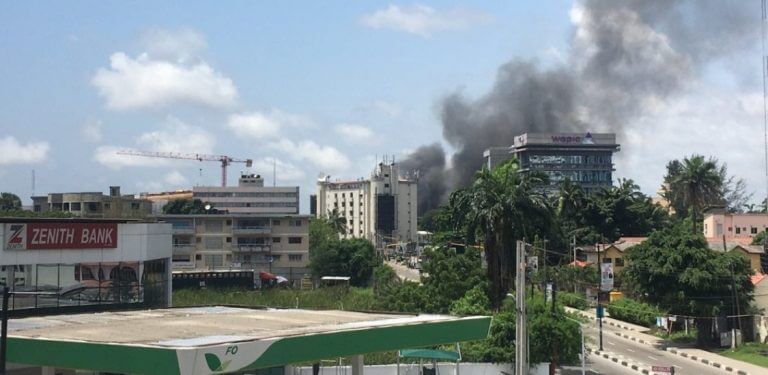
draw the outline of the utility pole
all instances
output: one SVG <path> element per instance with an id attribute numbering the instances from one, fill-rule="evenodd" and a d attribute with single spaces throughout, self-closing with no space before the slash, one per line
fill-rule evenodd
<path id="1" fill-rule="evenodd" d="M 599 350 L 603 352 L 603 329 L 602 329 L 604 313 L 602 303 L 602 298 L 603 290 L 602 292 L 603 285 L 602 274 L 602 270 L 600 243 L 597 247 L 598 271 L 600 276 L 600 280 L 597 297 L 598 297 L 598 305 L 597 314 L 599 329 Z"/>
<path id="2" fill-rule="evenodd" d="M 525 284 L 526 274 L 526 258 L 525 243 L 522 241 L 516 241 L 516 261 L 517 267 L 516 278 L 516 331 L 515 364 L 515 375 L 528 375 L 527 352 L 526 312 Z"/>

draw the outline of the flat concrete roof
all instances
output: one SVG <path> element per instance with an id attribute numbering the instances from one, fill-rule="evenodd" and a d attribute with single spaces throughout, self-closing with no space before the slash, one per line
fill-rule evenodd
<path id="1" fill-rule="evenodd" d="M 414 315 L 356 312 L 332 310 L 320 311 L 293 309 L 254 309 L 216 306 L 206 307 L 131 311 L 37 317 L 10 320 L 8 361 L 12 363 L 126 373 L 159 374 L 207 374 L 256 369 L 309 361 L 406 348 L 434 345 L 485 338 L 490 325 L 490 317 L 456 317 L 441 315 Z"/>

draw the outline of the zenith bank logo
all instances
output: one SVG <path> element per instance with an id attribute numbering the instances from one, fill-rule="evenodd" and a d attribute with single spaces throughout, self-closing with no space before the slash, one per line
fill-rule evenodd
<path id="1" fill-rule="evenodd" d="M 26 224 L 9 224 L 7 228 L 8 228 L 7 235 L 6 249 L 10 250 L 21 249 L 25 248 L 26 244 Z"/>

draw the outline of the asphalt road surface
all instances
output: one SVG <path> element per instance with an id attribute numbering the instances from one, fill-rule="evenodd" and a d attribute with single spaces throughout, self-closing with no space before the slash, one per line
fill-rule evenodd
<path id="1" fill-rule="evenodd" d="M 637 375 L 638 373 L 631 369 L 615 363 L 608 359 L 593 355 L 588 355 L 586 365 L 586 369 L 585 374 L 588 375 Z M 582 373 L 581 366 L 563 366 L 561 370 L 561 375 L 581 375 Z"/>
<path id="2" fill-rule="evenodd" d="M 650 369 L 652 365 L 663 366 L 675 366 L 675 375 L 704 375 L 729 373 L 724 370 L 705 365 L 664 351 L 663 348 L 655 348 L 647 344 L 641 344 L 636 342 L 616 335 L 614 332 L 627 332 L 622 329 L 607 324 L 603 324 L 603 347 L 604 351 L 610 352 L 624 357 L 644 368 Z M 591 346 L 596 348 L 598 345 L 598 330 L 596 321 L 592 321 L 585 326 L 584 324 L 587 341 L 592 343 Z"/>

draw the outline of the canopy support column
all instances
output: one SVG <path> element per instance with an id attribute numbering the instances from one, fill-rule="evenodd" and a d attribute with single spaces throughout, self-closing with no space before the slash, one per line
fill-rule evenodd
<path id="1" fill-rule="evenodd" d="M 352 375 L 363 375 L 364 373 L 364 355 L 355 355 L 351 357 L 351 359 Z"/>

